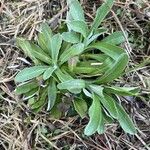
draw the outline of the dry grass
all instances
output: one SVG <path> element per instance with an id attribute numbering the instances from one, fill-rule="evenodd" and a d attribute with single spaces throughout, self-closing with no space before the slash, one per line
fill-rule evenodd
<path id="1" fill-rule="evenodd" d="M 124 45 L 123 45 L 130 54 L 131 56 L 131 60 L 129 65 L 130 69 L 127 70 L 126 78 L 119 83 L 123 84 L 125 83 L 134 86 L 139 86 L 141 89 L 141 96 L 137 98 L 128 97 L 122 98 L 123 102 L 138 128 L 138 134 L 134 136 L 124 134 L 117 124 L 109 125 L 107 127 L 106 133 L 103 135 L 97 135 L 87 138 L 82 134 L 84 126 L 87 122 L 87 119 L 80 120 L 78 117 L 74 117 L 62 118 L 62 120 L 58 120 L 50 118 L 48 113 L 44 111 L 39 114 L 33 114 L 24 101 L 14 93 L 15 85 L 13 79 L 18 70 L 22 69 L 23 67 L 31 64 L 30 60 L 27 59 L 15 45 L 15 38 L 18 36 L 23 36 L 29 39 L 35 39 L 39 24 L 45 20 L 47 20 L 53 29 L 55 30 L 63 20 L 67 8 L 65 4 L 65 0 L 38 0 L 40 1 L 32 0 L 21 0 L 23 1 L 16 0 L 12 1 L 8 0 L 0 2 L 0 150 L 26 150 L 35 149 L 39 150 L 60 149 L 69 149 L 71 150 L 76 149 L 83 150 L 90 149 L 97 150 L 95 149 L 104 150 L 139 150 L 150 149 L 148 144 L 150 144 L 150 69 L 150 3 L 146 0 L 134 0 L 136 1 L 128 0 L 117 0 L 113 9 L 103 24 L 105 26 L 111 31 L 118 30 L 126 31 L 129 33 L 129 37 Z M 92 20 L 95 13 L 96 8 L 101 4 L 102 0 L 81 0 L 86 11 L 86 16 L 89 22 Z"/>

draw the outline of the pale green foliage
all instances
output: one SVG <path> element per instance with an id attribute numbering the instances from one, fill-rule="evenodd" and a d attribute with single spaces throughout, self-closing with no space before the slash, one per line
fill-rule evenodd
<path id="1" fill-rule="evenodd" d="M 78 0 L 68 0 L 69 11 L 67 13 L 66 23 L 69 30 L 62 33 L 54 34 L 46 23 L 41 24 L 41 29 L 38 35 L 38 44 L 19 38 L 16 40 L 18 45 L 30 59 L 34 62 L 35 66 L 24 69 L 18 73 L 15 79 L 16 82 L 24 82 L 16 88 L 16 93 L 20 94 L 24 94 L 25 98 L 29 100 L 31 109 L 35 112 L 39 112 L 47 104 L 47 111 L 50 111 L 51 116 L 58 118 L 62 114 L 57 106 L 63 101 L 64 97 L 71 100 L 74 110 L 83 118 L 88 115 L 90 119 L 84 131 L 85 134 L 89 136 L 97 132 L 101 135 L 105 130 L 104 125 L 111 121 L 112 122 L 115 118 L 119 122 L 124 131 L 131 134 L 136 134 L 136 129 L 133 123 L 119 102 L 116 95 L 123 96 L 130 96 L 137 95 L 139 89 L 128 87 L 120 87 L 114 86 L 112 82 L 121 76 L 128 63 L 129 59 L 126 51 L 118 46 L 120 44 L 126 40 L 121 32 L 115 32 L 106 37 L 105 37 L 107 29 L 100 27 L 103 20 L 113 6 L 114 0 L 106 0 L 104 4 L 97 10 L 95 18 L 91 26 L 88 26 L 84 17 L 84 12 Z M 100 41 L 96 38 L 103 34 L 105 38 Z"/>

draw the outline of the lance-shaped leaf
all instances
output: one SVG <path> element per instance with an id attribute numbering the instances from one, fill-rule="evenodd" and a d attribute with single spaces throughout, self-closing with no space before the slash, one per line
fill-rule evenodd
<path id="1" fill-rule="evenodd" d="M 29 41 L 26 40 L 22 38 L 17 38 L 17 40 L 16 41 L 18 46 L 22 49 L 26 56 L 27 55 L 31 60 L 32 58 L 32 61 L 36 64 L 38 64 L 39 61 L 36 59 L 32 52 L 31 46 Z"/>
<path id="2" fill-rule="evenodd" d="M 125 42 L 125 38 L 122 32 L 118 31 L 120 32 L 115 32 L 103 39 L 102 41 L 110 44 L 117 45 L 121 44 L 121 43 Z"/>
<path id="3" fill-rule="evenodd" d="M 75 45 L 74 45 L 62 53 L 59 59 L 60 60 L 60 64 L 62 64 L 71 58 L 82 53 L 84 50 L 84 44 L 80 43 Z"/>
<path id="4" fill-rule="evenodd" d="M 46 80 L 50 78 L 53 73 L 57 68 L 58 67 L 53 66 L 55 67 L 50 67 L 45 71 L 43 75 L 43 79 Z"/>
<path id="5" fill-rule="evenodd" d="M 89 114 L 90 120 L 85 129 L 84 132 L 85 135 L 89 136 L 95 133 L 97 130 L 98 129 L 99 132 L 99 126 L 101 123 L 102 119 L 102 115 L 100 101 L 97 95 L 93 93 L 93 97 L 92 95 L 93 100 L 92 104 L 89 109 Z"/>
<path id="6" fill-rule="evenodd" d="M 103 112 L 101 116 L 102 116 L 102 118 L 99 123 L 97 130 L 98 134 L 103 134 L 105 132 L 104 121 L 103 116 Z"/>
<path id="7" fill-rule="evenodd" d="M 103 76 L 96 80 L 96 83 L 106 83 L 110 82 L 119 77 L 125 68 L 128 62 L 128 58 L 127 54 L 121 54 L 116 61 L 112 66 L 112 68 L 108 69 Z"/>
<path id="8" fill-rule="evenodd" d="M 48 46 L 48 42 L 49 44 L 52 37 L 52 31 L 47 23 L 42 23 L 41 26 L 41 30 L 38 35 L 38 43 L 41 48 L 47 53 L 49 53 Z"/>
<path id="9" fill-rule="evenodd" d="M 82 118 L 84 118 L 86 115 L 88 106 L 87 108 L 87 104 L 85 100 L 80 98 L 75 98 L 73 101 L 73 103 L 74 107 L 77 112 L 81 117 Z"/>
<path id="10" fill-rule="evenodd" d="M 97 30 L 97 29 L 100 25 L 103 20 L 111 9 L 113 5 L 114 1 L 115 0 L 105 0 L 107 1 L 103 4 L 101 5 L 103 6 L 99 7 L 96 13 L 96 16 L 93 22 L 91 27 L 91 31 L 96 30 Z"/>
<path id="11" fill-rule="evenodd" d="M 63 71 L 58 68 L 55 72 L 56 75 L 61 82 L 64 82 L 68 80 L 72 80 L 73 79 L 70 75 L 66 74 L 63 72 L 61 72 Z"/>
<path id="12" fill-rule="evenodd" d="M 57 95 L 57 91 L 56 84 L 54 80 L 52 80 L 49 85 L 48 88 L 48 102 L 47 111 L 51 110 L 53 107 L 55 103 Z"/>
<path id="13" fill-rule="evenodd" d="M 101 28 L 97 31 L 99 32 L 95 34 L 87 39 L 86 38 L 85 45 L 87 46 L 92 42 L 95 40 L 101 35 L 107 31 L 107 29 L 103 28 Z"/>
<path id="14" fill-rule="evenodd" d="M 41 75 L 48 67 L 46 66 L 33 66 L 35 67 L 31 67 L 23 69 L 23 70 L 16 75 L 15 80 L 17 82 L 22 82 L 32 79 Z"/>
<path id="15" fill-rule="evenodd" d="M 39 94 L 40 96 L 38 100 L 37 100 L 32 104 L 31 105 L 31 109 L 35 110 L 33 111 L 35 112 L 39 112 L 41 110 L 45 103 L 47 99 L 46 100 L 47 96 L 47 89 L 46 89 L 42 90 L 43 91 Z"/>
<path id="16" fill-rule="evenodd" d="M 98 72 L 98 69 L 91 66 L 92 67 L 87 66 L 86 68 L 86 66 L 84 67 L 80 66 L 82 67 L 78 66 L 80 67 L 74 67 L 73 69 L 73 73 L 80 74 L 87 74 L 87 77 L 89 75 L 90 77 L 90 75 Z"/>
<path id="17" fill-rule="evenodd" d="M 120 124 L 124 131 L 130 134 L 136 134 L 136 132 L 137 132 L 135 127 L 132 121 L 121 105 L 120 105 L 116 103 L 118 114 L 118 120 Z"/>
<path id="18" fill-rule="evenodd" d="M 48 63 L 46 64 L 51 64 L 51 58 L 38 46 L 32 43 L 30 43 L 31 48 L 31 52 L 33 56 L 43 62 Z"/>
<path id="19" fill-rule="evenodd" d="M 63 89 L 67 89 L 71 90 L 76 89 L 81 89 L 85 88 L 85 81 L 80 79 L 71 79 L 73 80 L 69 80 L 58 84 L 57 87 L 62 90 Z"/>
<path id="20" fill-rule="evenodd" d="M 23 94 L 28 92 L 31 91 L 31 90 L 36 88 L 37 86 L 38 88 L 38 83 L 34 81 L 25 83 L 22 84 L 17 86 L 16 90 L 15 91 L 16 94 Z"/>
<path id="21" fill-rule="evenodd" d="M 105 86 L 104 91 L 108 93 L 111 93 L 123 96 L 133 96 L 136 95 L 134 96 L 138 95 L 139 89 L 140 88 L 134 87 L 122 87 L 110 86 L 112 87 Z"/>
<path id="22" fill-rule="evenodd" d="M 117 119 L 118 117 L 118 116 L 115 103 L 114 99 L 110 97 L 110 96 L 103 93 L 103 87 L 96 85 L 91 85 L 89 86 L 92 91 L 92 92 L 96 93 L 99 97 L 99 99 L 100 101 L 110 114 L 112 117 Z"/>
<path id="23" fill-rule="evenodd" d="M 69 7 L 69 12 L 74 20 L 84 21 L 85 20 L 84 17 L 84 12 L 78 0 L 67 0 L 67 3 Z"/>
<path id="24" fill-rule="evenodd" d="M 78 34 L 74 32 L 63 32 L 62 35 L 63 40 L 67 42 L 75 44 L 73 43 L 79 43 L 80 42 L 80 38 Z"/>
<path id="25" fill-rule="evenodd" d="M 49 46 L 51 56 L 54 64 L 55 63 L 56 63 L 58 58 L 60 47 L 61 49 L 62 40 L 62 36 L 59 34 L 54 35 L 51 39 L 50 44 L 50 48 Z"/>
<path id="26" fill-rule="evenodd" d="M 26 96 L 22 99 L 26 100 L 31 98 L 35 96 L 33 95 L 36 95 L 38 93 L 39 87 L 39 86 L 31 90 L 26 93 L 24 93 L 24 96 Z"/>
<path id="27" fill-rule="evenodd" d="M 47 41 L 50 41 L 52 37 L 52 31 L 47 23 L 42 23 L 41 28 L 41 32 L 43 33 L 45 38 L 47 38 Z"/>
<path id="28" fill-rule="evenodd" d="M 87 49 L 91 49 L 92 48 L 93 49 L 94 48 L 99 50 L 105 54 L 109 56 L 115 60 L 122 54 L 125 53 L 124 49 L 121 48 L 117 46 L 104 42 L 97 42 L 93 44 L 92 44 L 87 47 Z"/>
<path id="29" fill-rule="evenodd" d="M 82 21 L 72 21 L 67 23 L 70 28 L 74 31 L 82 34 L 84 38 L 86 38 L 88 34 L 88 27 L 86 23 Z"/>
<path id="30" fill-rule="evenodd" d="M 59 69 L 58 68 L 55 72 L 56 75 L 61 82 L 65 82 L 69 80 L 69 81 L 74 79 L 73 78 L 73 77 L 68 74 L 68 73 L 64 71 L 62 72 L 63 71 Z M 76 94 L 81 92 L 81 89 L 77 88 L 78 89 L 66 89 L 72 93 Z"/>

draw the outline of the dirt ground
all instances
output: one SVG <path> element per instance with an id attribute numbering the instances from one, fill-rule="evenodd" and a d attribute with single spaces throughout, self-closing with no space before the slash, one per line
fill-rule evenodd
<path id="1" fill-rule="evenodd" d="M 136 86 L 140 88 L 140 97 L 126 97 L 122 99 L 123 104 L 131 117 L 138 128 L 138 134 L 133 136 L 124 133 L 117 123 L 106 126 L 106 133 L 102 135 L 96 134 L 90 137 L 86 137 L 83 133 L 83 129 L 88 120 L 86 118 L 82 120 L 77 116 L 75 117 L 66 117 L 59 120 L 50 118 L 49 113 L 44 110 L 36 115 L 32 113 L 25 100 L 23 100 L 18 96 L 14 92 L 16 85 L 14 81 L 14 77 L 18 71 L 26 66 L 30 66 L 32 62 L 20 51 L 15 42 L 16 37 L 24 37 L 30 40 L 35 39 L 40 23 L 46 20 L 54 31 L 57 31 L 57 27 L 64 22 L 65 15 L 67 9 L 65 0 L 1 0 L 0 3 L 0 150 L 49 150 L 53 149 L 64 150 L 131 150 L 150 150 L 150 0 L 116 0 L 112 10 L 105 20 L 102 25 L 108 28 L 110 32 L 117 30 L 127 32 L 129 36 L 128 40 L 122 46 L 131 51 L 131 56 L 129 65 L 125 77 L 119 82 L 125 82 L 132 86 Z M 91 22 L 95 14 L 96 8 L 102 4 L 103 0 L 82 0 L 81 3 L 85 10 L 87 21 Z"/>

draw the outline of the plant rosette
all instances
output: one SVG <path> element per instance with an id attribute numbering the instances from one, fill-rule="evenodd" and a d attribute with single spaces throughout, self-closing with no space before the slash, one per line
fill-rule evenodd
<path id="1" fill-rule="evenodd" d="M 132 121 L 124 109 L 119 102 L 117 96 L 136 96 L 138 93 L 138 88 L 132 87 L 118 87 L 111 83 L 120 77 L 124 71 L 129 61 L 128 55 L 125 50 L 118 46 L 126 40 L 122 32 L 115 32 L 106 36 L 102 40 L 98 40 L 98 37 L 107 33 L 107 29 L 100 27 L 101 23 L 112 7 L 114 2 L 113 0 L 108 0 L 99 7 L 96 13 L 95 19 L 91 25 L 87 25 L 84 15 L 84 12 L 80 4 L 77 0 L 69 0 L 67 1 L 69 9 L 67 13 L 66 21 L 67 31 L 66 30 L 62 33 L 53 34 L 47 23 L 41 24 L 41 29 L 38 35 L 37 41 L 31 41 L 21 38 L 17 38 L 17 44 L 23 51 L 33 62 L 34 66 L 25 68 L 16 75 L 15 80 L 19 84 L 16 89 L 16 94 L 23 94 L 25 99 L 27 100 L 33 112 L 38 112 L 47 105 L 47 111 L 50 111 L 51 115 L 58 118 L 62 116 L 60 109 L 57 107 L 63 102 L 64 96 L 65 98 L 68 92 L 71 98 L 70 103 L 71 107 L 83 118 L 89 115 L 89 121 L 84 130 L 85 135 L 89 136 L 97 132 L 101 134 L 105 132 L 105 124 L 112 122 L 117 119 L 125 133 L 136 134 L 136 129 Z"/>

